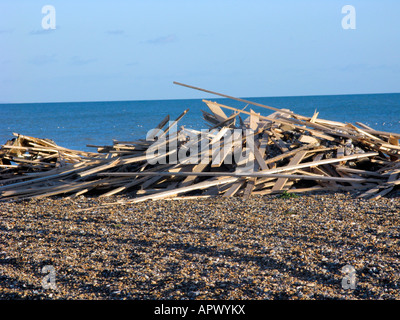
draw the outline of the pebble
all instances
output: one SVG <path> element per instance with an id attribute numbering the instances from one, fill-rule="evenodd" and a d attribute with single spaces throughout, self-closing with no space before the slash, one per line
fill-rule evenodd
<path id="1" fill-rule="evenodd" d="M 349 193 L 303 195 L 298 198 L 283 199 L 275 196 L 253 196 L 245 201 L 241 198 L 211 198 L 199 200 L 153 201 L 130 205 L 120 205 L 83 212 L 77 210 L 125 199 L 119 195 L 108 199 L 84 197 L 73 199 L 58 198 L 13 202 L 0 202 L 0 299 L 248 299 L 400 299 L 400 235 L 400 198 L 384 198 L 374 201 L 359 200 Z M 52 274 L 40 271 L 46 265 L 52 267 L 56 289 L 42 287 L 42 280 Z M 345 276 L 355 276 L 357 280 L 355 289 L 346 289 L 341 285 Z M 355 269 L 354 275 L 345 274 L 341 271 L 347 264 Z M 287 214 L 288 210 L 297 214 Z"/>

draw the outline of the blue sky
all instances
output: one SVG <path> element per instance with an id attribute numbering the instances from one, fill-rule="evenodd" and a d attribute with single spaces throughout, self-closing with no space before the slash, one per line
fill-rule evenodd
<path id="1" fill-rule="evenodd" d="M 177 99 L 209 97 L 206 94 L 171 84 L 176 81 L 240 97 L 281 96 L 400 92 L 400 1 L 307 0 L 301 1 L 229 0 L 182 0 L 112 1 L 0 0 L 0 102 L 42 102 L 120 100 Z M 356 10 L 356 30 L 343 30 L 341 21 L 345 15 L 341 11 L 344 5 L 352 5 Z M 53 5 L 56 11 L 56 30 L 43 30 L 42 25 L 44 5 Z"/>

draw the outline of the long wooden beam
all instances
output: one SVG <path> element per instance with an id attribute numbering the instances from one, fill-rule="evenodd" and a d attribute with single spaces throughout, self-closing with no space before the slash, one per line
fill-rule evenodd
<path id="1" fill-rule="evenodd" d="M 256 172 L 191 172 L 138 172 L 134 173 L 128 172 L 120 172 L 100 173 L 99 176 L 122 176 L 126 177 L 133 176 L 149 176 L 201 176 L 224 177 L 222 176 L 231 177 L 244 177 L 248 178 L 255 177 L 264 178 L 262 177 L 277 178 L 297 179 L 312 180 L 321 180 L 341 182 L 381 182 L 383 181 L 378 179 L 356 178 L 349 178 L 333 177 L 317 175 L 300 175 L 290 174 L 268 173 L 260 171 Z"/>
<path id="2" fill-rule="evenodd" d="M 189 88 L 197 90 L 216 95 L 234 100 L 257 106 L 268 109 L 276 111 L 294 116 L 300 119 L 306 120 L 310 120 L 311 118 L 295 114 L 295 113 L 277 108 L 269 106 L 255 102 L 244 99 L 238 98 L 224 94 L 193 86 L 181 83 L 174 81 L 173 83 L 177 85 L 183 86 Z"/>

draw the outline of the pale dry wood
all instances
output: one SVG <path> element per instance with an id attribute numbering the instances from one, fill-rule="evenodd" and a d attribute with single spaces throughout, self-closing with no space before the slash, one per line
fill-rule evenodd
<path id="1" fill-rule="evenodd" d="M 268 116 L 264 116 L 258 115 L 253 112 L 249 112 L 228 106 L 220 104 L 218 104 L 221 108 L 225 108 L 234 111 L 238 113 L 242 113 L 250 115 L 257 115 L 260 119 L 281 124 L 282 125 L 291 125 L 296 124 L 296 130 L 300 130 L 307 131 L 316 136 L 330 141 L 335 141 L 335 138 L 326 134 L 322 131 L 332 131 L 332 129 L 315 123 L 307 122 L 306 123 L 296 119 L 286 117 L 282 119 L 276 114 L 275 118 L 272 115 Z M 320 129 L 324 129 L 321 131 L 315 129 L 311 129 L 306 126 L 306 124 L 315 128 Z M 335 135 L 341 136 L 339 132 Z M 349 134 L 344 136 L 349 137 Z M 202 100 L 206 102 L 208 100 Z"/>
<path id="2" fill-rule="evenodd" d="M 302 115 L 297 115 L 292 112 L 285 111 L 285 110 L 273 107 L 272 107 L 258 103 L 243 99 L 239 98 L 237 98 L 223 94 L 192 86 L 187 85 L 177 82 L 174 81 L 173 83 L 179 85 L 187 87 L 198 90 L 217 95 L 227 98 L 242 102 L 253 105 L 272 110 L 277 111 L 282 113 L 286 113 L 292 116 L 296 116 L 302 119 L 309 119 L 308 117 L 300 116 Z"/>
<path id="3" fill-rule="evenodd" d="M 364 132 L 365 131 L 372 134 L 381 136 L 386 137 L 394 136 L 392 137 L 399 139 L 400 139 L 400 135 L 399 133 L 395 133 L 382 131 L 374 130 L 372 128 L 372 130 L 364 128 Z"/>
<path id="4" fill-rule="evenodd" d="M 249 146 L 257 163 L 254 165 L 257 165 L 257 169 L 255 166 L 254 170 L 257 171 L 259 166 L 262 170 L 268 170 L 269 168 L 265 161 L 263 157 L 264 157 L 266 145 L 265 140 L 259 149 L 251 140 L 248 140 Z"/>
<path id="5" fill-rule="evenodd" d="M 391 135 L 390 135 L 388 139 L 388 143 L 391 145 L 399 146 L 399 139 Z"/>
<path id="6" fill-rule="evenodd" d="M 149 140 L 153 140 L 160 132 L 165 125 L 167 124 L 170 119 L 170 115 L 167 115 L 155 128 L 155 129 L 152 133 L 152 134 L 147 137 Z M 115 144 L 114 145 L 115 147 Z"/>
<path id="7" fill-rule="evenodd" d="M 313 148 L 316 145 L 311 144 L 310 145 L 306 145 L 295 149 L 290 151 L 288 151 L 282 154 L 269 159 L 266 159 L 265 162 L 267 165 L 270 164 L 274 163 L 287 158 L 301 151 Z"/>
<path id="8" fill-rule="evenodd" d="M 376 200 L 387 194 L 393 190 L 394 188 L 394 186 L 391 186 L 387 188 L 374 195 L 369 199 L 373 200 Z M 394 172 L 390 174 L 387 183 L 388 181 L 388 185 L 389 184 L 396 181 L 398 179 L 399 175 L 397 172 Z"/>
<path id="9" fill-rule="evenodd" d="M 399 174 L 395 169 L 394 171 L 390 173 L 386 183 L 381 183 L 378 185 L 359 195 L 358 198 L 362 198 L 379 199 L 379 198 L 392 190 L 385 192 L 385 189 L 391 188 L 395 185 L 398 178 Z M 383 188 L 384 189 L 381 193 L 380 190 Z"/>
<path id="10" fill-rule="evenodd" d="M 247 183 L 247 184 L 244 190 L 243 199 L 245 200 L 249 199 L 255 187 L 255 183 L 257 178 L 251 178 Z"/>
<path id="11" fill-rule="evenodd" d="M 151 178 L 151 176 L 147 176 L 139 178 L 139 176 L 137 175 L 132 177 L 134 181 L 129 181 L 129 182 L 122 185 L 99 196 L 102 197 L 108 197 L 122 192 L 137 185 L 139 185 L 145 182 Z M 144 172 L 141 170 L 143 170 L 145 166 L 142 166 L 139 172 Z M 165 168 L 169 166 L 168 165 L 164 165 L 161 167 Z M 149 169 L 150 172 L 156 169 Z"/>
<path id="12" fill-rule="evenodd" d="M 296 119 L 290 118 L 285 118 L 285 120 L 278 117 L 273 118 L 270 116 L 261 116 L 260 114 L 259 118 L 265 120 L 278 123 L 282 125 L 290 125 L 297 124 L 301 126 L 295 127 L 299 130 L 305 130 L 320 138 L 323 138 L 330 141 L 335 141 L 335 138 L 328 135 L 323 132 L 324 131 L 332 133 L 332 129 L 315 123 L 308 122 L 304 122 Z M 250 115 L 258 115 L 253 112 L 249 112 L 235 108 L 220 104 L 218 104 L 220 107 L 235 111 L 235 112 L 242 113 Z M 339 136 L 343 136 L 348 138 L 352 136 L 344 134 L 337 132 L 333 132 L 334 135 Z M 322 132 L 314 129 L 307 128 L 307 125 L 313 127 L 317 129 L 322 129 Z M 205 102 L 208 100 L 202 100 Z"/>
<path id="13" fill-rule="evenodd" d="M 165 176 L 170 176 L 174 175 L 187 176 L 191 175 L 200 176 L 225 177 L 234 177 L 238 178 L 242 177 L 246 178 L 257 177 L 262 178 L 266 177 L 271 178 L 286 178 L 293 179 L 316 180 L 322 180 L 342 182 L 381 182 L 381 179 L 363 178 L 346 178 L 327 176 L 309 175 L 305 175 L 285 174 L 273 172 L 275 169 L 266 171 L 250 172 L 200 172 L 196 173 L 192 172 L 181 172 L 177 173 L 165 172 L 154 172 L 118 173 L 99 173 L 99 176 L 142 176 L 152 176 L 156 175 Z M 290 171 L 295 169 L 291 167 L 297 167 L 291 165 L 289 169 L 285 169 L 290 166 L 286 166 L 288 167 L 280 168 L 279 172 L 286 171 Z"/>
<path id="14" fill-rule="evenodd" d="M 209 101 L 206 103 L 209 108 L 217 119 L 221 122 L 223 122 L 229 118 L 227 116 L 217 103 Z"/>
<path id="15" fill-rule="evenodd" d="M 260 119 L 259 114 L 255 113 L 251 108 L 250 110 L 251 114 L 249 118 L 249 128 L 254 131 L 256 131 L 259 125 L 259 123 Z"/>
<path id="16" fill-rule="evenodd" d="M 285 153 L 289 151 L 289 149 L 285 142 L 282 141 L 282 139 L 278 138 L 277 137 L 275 134 L 275 138 L 271 138 L 271 139 L 276 146 L 283 152 L 281 153 Z"/>
<path id="17" fill-rule="evenodd" d="M 212 198 L 217 196 L 214 195 L 199 195 L 195 196 L 191 196 L 175 197 L 174 197 L 158 199 L 154 199 L 154 201 L 160 200 L 167 201 L 176 201 L 199 200 Z"/>
<path id="18" fill-rule="evenodd" d="M 307 152 L 308 151 L 301 151 L 294 155 L 289 162 L 288 166 L 292 166 L 297 165 L 302 161 Z M 282 190 L 288 180 L 287 178 L 279 178 L 276 183 L 273 187 L 272 190 L 275 191 Z"/>
<path id="19" fill-rule="evenodd" d="M 52 179 L 66 178 L 67 176 L 72 175 L 80 171 L 85 169 L 84 165 L 86 164 L 84 163 L 79 163 L 73 167 L 72 169 L 69 167 L 64 170 L 54 169 L 57 173 L 51 172 L 51 174 L 47 174 L 47 172 L 44 172 L 44 174 L 35 176 L 33 179 L 21 182 L 17 182 L 17 183 L 0 186 L 0 191 L 10 189 L 20 188 L 21 186 L 25 186 L 31 184 L 35 184 L 39 182 L 48 181 Z"/>
<path id="20" fill-rule="evenodd" d="M 246 181 L 245 179 L 241 179 L 237 182 L 233 183 L 231 187 L 224 193 L 223 197 L 231 197 L 235 195 L 243 185 Z"/>
<path id="21" fill-rule="evenodd" d="M 303 143 L 312 144 L 316 144 L 320 143 L 320 140 L 317 139 L 311 136 L 303 135 L 302 134 L 298 140 L 299 141 Z"/>
<path id="22" fill-rule="evenodd" d="M 186 109 L 167 127 L 159 137 L 160 139 L 168 133 L 171 129 L 172 128 L 179 122 L 179 120 L 183 118 L 189 110 L 190 109 Z"/>
<path id="23" fill-rule="evenodd" d="M 319 114 L 320 113 L 315 110 L 315 111 L 313 115 L 310 120 L 311 123 L 315 123 L 317 118 Z"/>
<path id="24" fill-rule="evenodd" d="M 379 177 L 383 178 L 384 177 L 382 174 L 372 171 L 357 169 L 352 168 L 344 167 L 340 165 L 336 165 L 335 167 L 336 171 L 341 171 L 345 172 L 354 173 L 360 175 L 371 176 L 375 177 Z"/>
<path id="25" fill-rule="evenodd" d="M 375 142 L 377 141 L 380 142 L 385 143 L 385 141 L 380 138 L 369 133 L 361 129 L 360 129 L 349 123 L 345 125 L 347 126 L 345 127 L 349 127 L 354 130 L 358 133 L 359 133 L 370 139 Z"/>
<path id="26" fill-rule="evenodd" d="M 374 129 L 360 122 L 355 122 L 355 124 L 364 129 L 370 130 L 371 133 L 371 131 L 375 131 Z"/>
<path id="27" fill-rule="evenodd" d="M 218 179 L 212 178 L 212 179 L 185 187 L 177 188 L 173 190 L 171 190 L 160 192 L 156 194 L 137 198 L 126 202 L 131 203 L 135 203 L 142 202 L 148 200 L 159 199 L 167 197 L 172 195 L 184 193 L 195 190 L 200 190 L 208 188 L 212 186 L 214 186 L 234 182 L 238 179 L 234 177 L 228 177 L 230 178 Z"/>
<path id="28" fill-rule="evenodd" d="M 95 190 L 107 196 L 126 191 L 133 192 L 139 201 L 174 197 L 178 194 L 194 191 L 201 192 L 205 195 L 242 196 L 247 199 L 253 194 L 271 194 L 289 190 L 296 192 L 308 192 L 312 190 L 367 190 L 369 198 L 379 198 L 394 189 L 400 182 L 397 175 L 399 152 L 398 140 L 400 135 L 377 131 L 364 125 L 361 129 L 349 124 L 320 119 L 317 110 L 311 118 L 298 115 L 287 109 L 272 108 L 275 112 L 267 117 L 250 110 L 239 109 L 204 100 L 212 113 L 202 112 L 213 130 L 207 135 L 192 129 L 178 128 L 178 121 L 187 113 L 187 109 L 163 131 L 161 131 L 169 120 L 168 116 L 164 118 L 153 133 L 153 137 L 162 132 L 161 144 L 141 139 L 127 142 L 113 140 L 113 146 L 96 146 L 105 153 L 89 153 L 71 150 L 57 146 L 53 141 L 19 135 L 0 149 L 0 166 L 7 166 L 0 173 L 0 183 L 1 199 L 8 198 L 14 199 L 47 196 L 54 194 L 68 194 L 73 197 Z M 242 138 L 227 152 L 222 153 L 222 159 L 210 164 L 214 153 L 221 152 L 226 145 L 224 137 L 228 129 L 235 128 L 236 117 L 240 122 L 236 128 L 244 130 L 250 128 L 255 131 L 251 139 Z M 366 152 L 347 156 L 349 150 L 344 139 L 350 139 Z M 174 163 L 179 154 L 189 153 L 201 159 L 202 163 L 191 163 L 188 157 Z M 308 188 L 296 188 L 301 180 L 310 180 L 320 185 Z M 192 136 L 207 144 L 197 149 Z M 168 147 L 167 153 L 157 154 L 159 146 Z M 244 147 L 241 158 L 237 157 L 239 148 Z M 207 148 L 210 142 L 215 146 L 213 152 Z M 234 111 L 232 115 L 224 114 L 226 109 Z M 249 116 L 244 122 L 241 117 L 241 113 Z M 162 164 L 168 157 L 171 165 Z M 27 174 L 30 168 L 39 172 Z M 20 166 L 14 167 L 13 158 Z M 228 155 L 233 161 L 228 164 Z M 177 131 L 171 129 L 176 125 Z"/>
<path id="29" fill-rule="evenodd" d="M 343 158 L 337 159 L 335 158 L 309 162 L 296 165 L 281 167 L 273 169 L 268 170 L 264 170 L 261 172 L 268 173 L 276 173 L 298 169 L 317 166 L 321 165 L 326 164 L 336 163 L 341 161 L 345 161 L 371 157 L 376 156 L 379 154 L 375 152 L 370 152 L 368 153 L 360 154 L 356 154 L 349 156 L 344 156 Z"/>
<path id="30" fill-rule="evenodd" d="M 183 187 L 191 185 L 195 180 L 198 177 L 196 176 L 188 176 L 180 183 L 180 187 Z M 193 167 L 192 172 L 196 172 L 195 173 L 199 172 L 203 172 L 209 165 L 209 163 L 199 163 Z"/>

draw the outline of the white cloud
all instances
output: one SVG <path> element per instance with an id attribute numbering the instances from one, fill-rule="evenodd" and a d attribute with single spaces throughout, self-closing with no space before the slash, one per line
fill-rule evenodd
<path id="1" fill-rule="evenodd" d="M 28 60 L 29 63 L 36 65 L 43 65 L 56 62 L 57 61 L 56 56 L 58 55 L 54 54 L 49 55 L 43 54 L 41 55 L 37 55 Z"/>
<path id="2" fill-rule="evenodd" d="M 94 62 L 98 59 L 92 58 L 85 58 L 78 56 L 73 56 L 70 60 L 70 64 L 75 65 L 80 65 L 78 66 L 85 65 L 86 65 L 90 63 Z"/>
<path id="3" fill-rule="evenodd" d="M 159 38 L 152 39 L 145 41 L 144 42 L 144 43 L 151 44 L 157 44 L 155 45 L 171 43 L 177 41 L 177 38 L 175 34 L 170 34 L 172 35 L 163 36 L 157 37 Z"/>
<path id="4" fill-rule="evenodd" d="M 106 33 L 110 35 L 121 36 L 119 35 L 124 35 L 125 33 L 125 31 L 123 30 L 118 29 L 114 30 L 108 30 Z"/>

